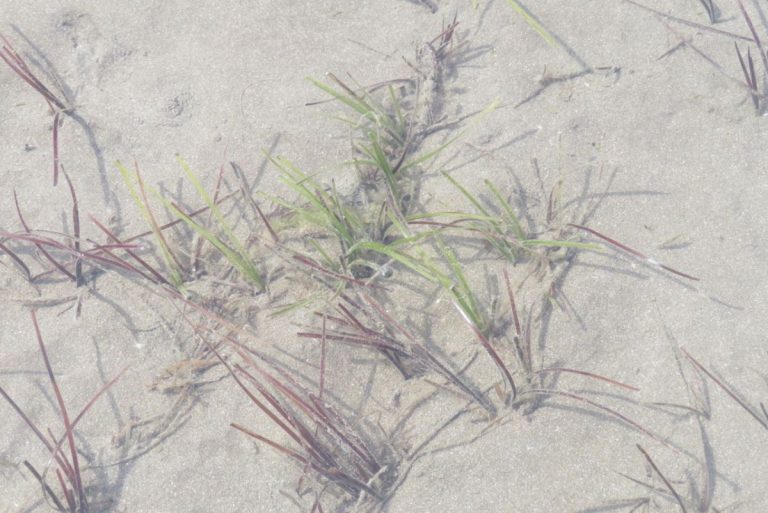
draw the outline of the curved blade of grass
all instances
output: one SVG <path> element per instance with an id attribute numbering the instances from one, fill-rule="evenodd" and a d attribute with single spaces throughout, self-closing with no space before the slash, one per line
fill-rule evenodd
<path id="1" fill-rule="evenodd" d="M 385 255 L 415 272 L 427 280 L 431 282 L 445 286 L 450 287 L 452 283 L 450 279 L 438 271 L 433 267 L 419 262 L 415 259 L 395 249 L 389 245 L 374 241 L 361 241 L 352 246 L 347 253 L 362 250 L 370 250 Z"/>
<path id="2" fill-rule="evenodd" d="M 451 268 L 455 281 L 448 289 L 455 299 L 457 308 L 466 316 L 468 322 L 472 324 L 485 336 L 488 327 L 488 323 L 480 311 L 476 298 L 469 285 L 463 272 L 462 267 L 454 252 L 438 238 L 437 243 L 438 247 Z"/>
<path id="3" fill-rule="evenodd" d="M 5 245 L 3 242 L 0 242 L 0 249 L 8 255 L 12 259 L 19 269 L 23 272 L 29 282 L 33 279 L 29 268 L 19 256 Z"/>
<path id="4" fill-rule="evenodd" d="M 248 254 L 239 239 L 234 233 L 228 222 L 224 218 L 214 199 L 206 191 L 199 179 L 184 160 L 178 155 L 177 160 L 200 197 L 205 202 L 217 223 L 228 239 L 230 245 L 234 247 L 237 252 L 245 259 Z"/>
<path id="5" fill-rule="evenodd" d="M 582 249 L 600 252 L 604 249 L 600 246 L 595 244 L 571 241 L 531 239 L 522 241 L 523 246 L 539 246 L 563 248 L 569 248 Z"/>
<path id="6" fill-rule="evenodd" d="M 670 482 L 660 470 L 647 452 L 637 443 L 636 446 L 643 456 L 647 462 L 661 479 L 669 491 L 671 492 L 681 509 L 682 513 L 688 513 L 684 503 L 682 499 L 678 493 L 674 488 Z"/>
<path id="7" fill-rule="evenodd" d="M 330 77 L 343 88 L 347 94 L 343 94 L 326 84 L 310 77 L 306 78 L 314 85 L 320 89 L 357 112 L 362 115 L 366 115 L 373 110 L 371 106 L 355 92 L 347 87 L 330 72 L 326 75 Z"/>
<path id="8" fill-rule="evenodd" d="M 131 172 L 119 161 L 115 164 L 134 202 L 139 208 L 140 212 L 151 229 L 160 249 L 164 261 L 171 274 L 170 281 L 174 287 L 179 288 L 183 286 L 183 273 L 180 265 L 164 236 L 161 228 L 158 224 L 151 211 L 145 193 L 139 194 L 134 185 L 134 179 L 143 192 L 143 183 L 137 169 L 135 178 L 131 176 Z"/>
<path id="9" fill-rule="evenodd" d="M 282 181 L 308 203 L 313 208 L 299 207 L 288 202 L 279 202 L 314 225 L 331 229 L 347 248 L 355 243 L 357 239 L 353 230 L 363 224 L 353 212 L 345 208 L 336 194 L 328 194 L 311 176 L 307 175 L 288 160 L 280 157 L 274 157 L 265 152 L 265 156 L 283 173 L 281 177 Z"/>
<path id="10" fill-rule="evenodd" d="M 411 160 L 402 165 L 400 169 L 404 170 L 420 164 L 436 156 L 456 141 L 460 139 L 469 131 L 477 125 L 497 108 L 502 103 L 497 99 L 492 102 L 480 112 L 475 115 L 475 119 L 465 128 L 457 133 L 456 135 L 434 149 Z"/>
<path id="11" fill-rule="evenodd" d="M 129 256 L 130 256 L 150 273 L 153 278 L 146 275 L 150 280 L 169 285 L 171 285 L 155 268 L 150 265 L 135 252 L 128 248 L 124 249 Z M 92 215 L 89 215 L 91 221 L 115 243 L 118 244 L 125 244 L 125 242 L 121 241 L 116 235 L 99 221 Z"/>
<path id="12" fill-rule="evenodd" d="M 515 0 L 507 0 L 507 4 L 520 15 L 522 16 L 527 24 L 542 37 L 547 44 L 554 48 L 558 46 L 555 39 L 550 32 L 535 19 L 528 10 Z"/>
<path id="13" fill-rule="evenodd" d="M 467 198 L 473 205 L 473 206 L 490 220 L 494 220 L 495 219 L 483 206 L 477 198 L 473 195 L 463 186 L 456 180 L 452 176 L 445 172 L 440 172 L 454 187 L 458 189 L 461 194 Z"/>
<path id="14" fill-rule="evenodd" d="M 701 281 L 696 277 L 667 266 L 648 256 L 626 245 L 591 228 L 581 225 L 571 223 L 567 223 L 568 226 L 585 231 L 597 237 L 606 242 L 610 245 L 619 249 L 637 258 L 654 267 L 662 269 L 679 276 L 694 281 Z"/>
<path id="15" fill-rule="evenodd" d="M 193 228 L 220 251 L 241 273 L 248 281 L 263 289 L 264 285 L 262 277 L 251 261 L 247 251 L 226 220 L 218 207 L 215 199 L 211 198 L 196 175 L 181 157 L 177 155 L 177 159 L 200 197 L 205 202 L 220 228 L 226 236 L 230 245 L 234 250 L 230 248 L 208 230 L 199 223 L 193 221 L 197 228 Z M 218 244 L 212 242 L 211 234 Z M 193 219 L 185 214 L 186 219 Z M 224 251 L 224 246 L 230 251 Z M 208 236 L 202 235 L 207 232 Z"/>
<path id="16" fill-rule="evenodd" d="M 196 232 L 224 255 L 224 256 L 238 271 L 246 280 L 255 285 L 260 289 L 264 290 L 264 282 L 259 272 L 247 256 L 243 256 L 239 253 L 231 248 L 211 231 L 191 218 L 172 202 L 158 195 L 160 199 L 166 206 L 170 210 Z"/>
<path id="17" fill-rule="evenodd" d="M 511 226 L 515 234 L 520 241 L 525 240 L 526 236 L 518 217 L 511 208 L 509 204 L 501 195 L 495 186 L 487 179 L 484 182 L 498 202 L 501 207 L 503 212 L 506 216 L 507 223 Z"/>
<path id="18" fill-rule="evenodd" d="M 59 414 L 62 420 L 70 452 L 72 470 L 71 474 L 67 471 L 67 477 L 72 484 L 78 497 L 78 504 L 85 505 L 86 501 L 85 493 L 80 468 L 78 455 L 71 423 L 66 406 L 51 365 L 48 356 L 34 309 L 30 311 L 39 347 L 44 361 L 51 385 L 55 395 L 59 409 Z M 54 455 L 57 450 L 58 449 L 54 449 Z"/>

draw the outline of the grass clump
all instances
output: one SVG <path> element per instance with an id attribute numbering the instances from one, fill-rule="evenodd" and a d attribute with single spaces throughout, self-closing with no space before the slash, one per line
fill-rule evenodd
<path id="1" fill-rule="evenodd" d="M 540 248 L 599 250 L 600 246 L 575 241 L 532 238 L 525 231 L 519 217 L 515 213 L 508 201 L 504 199 L 496 186 L 488 180 L 483 181 L 493 200 L 487 206 L 475 195 L 471 193 L 451 175 L 444 173 L 442 174 L 457 191 L 469 201 L 476 210 L 475 213 L 452 211 L 416 215 L 412 217 L 412 224 L 427 224 L 450 230 L 456 230 L 478 235 L 484 239 L 503 258 L 513 265 L 518 263 L 526 256 L 540 258 L 544 256 L 536 250 Z M 435 218 L 444 218 L 446 221 L 434 221 Z"/>
<path id="2" fill-rule="evenodd" d="M 184 160 L 178 156 L 178 160 L 188 179 L 193 185 L 198 194 L 213 217 L 223 237 L 194 219 L 186 213 L 176 204 L 165 198 L 158 196 L 163 202 L 177 217 L 220 252 L 225 258 L 240 274 L 247 282 L 259 291 L 264 290 L 265 286 L 264 280 L 241 240 L 236 236 L 232 228 L 225 219 L 217 205 L 202 185 L 199 179 Z"/>
<path id="3" fill-rule="evenodd" d="M 61 420 L 61 428 L 64 432 L 56 436 L 49 428 L 45 434 L 30 415 L 0 386 L 0 394 L 46 448 L 53 463 L 55 480 L 47 476 L 48 468 L 41 472 L 31 463 L 25 460 L 24 465 L 41 486 L 45 500 L 50 502 L 59 511 L 70 513 L 86 513 L 90 512 L 88 490 L 83 477 L 83 469 L 78 452 L 75 428 L 81 420 L 103 393 L 107 391 L 120 377 L 125 369 L 95 393 L 75 417 L 71 417 L 61 390 L 56 379 L 40 329 L 35 311 L 31 310 L 31 316 L 40 352 L 44 362 L 51 389 L 55 396 L 57 415 Z"/>
<path id="4" fill-rule="evenodd" d="M 586 226 L 568 223 L 550 238 L 524 227 L 525 212 L 518 212 L 499 186 L 486 179 L 479 194 L 445 172 L 446 185 L 470 207 L 427 213 L 416 197 L 430 161 L 462 135 L 450 136 L 433 150 L 421 151 L 428 136 L 439 129 L 445 67 L 456 25 L 455 21 L 417 51 L 418 75 L 402 81 L 403 87 L 351 88 L 331 74 L 335 87 L 315 80 L 314 84 L 350 111 L 342 119 L 350 129 L 353 155 L 346 164 L 355 168 L 358 180 L 351 190 L 340 190 L 333 178 L 328 183 L 281 157 L 266 155 L 296 199 L 273 198 L 287 215 L 281 221 L 286 231 L 295 230 L 297 237 L 276 234 L 257 205 L 256 210 L 272 234 L 272 247 L 291 264 L 281 271 L 290 279 L 303 270 L 326 292 L 324 305 L 313 312 L 323 325 L 304 328 L 297 335 L 320 343 L 318 386 L 279 360 L 287 353 L 281 332 L 278 357 L 257 352 L 244 344 L 250 325 L 233 322 L 234 310 L 225 308 L 219 314 L 185 294 L 189 281 L 200 276 L 187 268 L 167 233 L 172 226 L 183 226 L 212 248 L 229 273 L 234 269 L 251 290 L 263 291 L 270 285 L 248 249 L 253 237 L 243 241 L 219 206 L 220 172 L 215 194 L 210 194 L 183 158 L 177 160 L 204 207 L 192 213 L 145 184 L 140 174 L 118 163 L 118 170 L 152 234 L 165 267 L 161 273 L 145 262 L 129 244 L 98 223 L 115 245 L 97 247 L 90 253 L 74 246 L 69 251 L 86 254 L 99 263 L 112 261 L 179 291 L 170 296 L 179 302 L 198 339 L 204 333 L 217 338 L 195 363 L 206 365 L 214 354 L 252 404 L 267 416 L 279 434 L 270 437 L 239 422 L 230 425 L 296 463 L 311 480 L 315 498 L 312 511 L 323 511 L 320 501 L 326 490 L 340 491 L 341 501 L 387 500 L 406 457 L 391 448 L 376 429 L 371 430 L 364 411 L 340 413 L 333 405 L 340 397 L 325 390 L 326 342 L 338 342 L 382 354 L 406 380 L 423 376 L 437 390 L 448 389 L 469 404 L 452 418 L 471 410 L 490 418 L 547 398 L 585 405 L 663 443 L 662 439 L 627 416 L 595 400 L 582 390 L 573 393 L 548 376 L 572 375 L 635 392 L 635 388 L 591 372 L 559 366 L 545 367 L 532 340 L 537 319 L 531 306 L 521 319 L 508 269 L 549 260 L 551 250 L 599 250 L 603 246 L 566 238 L 566 228 L 577 229 L 654 266 L 690 278 Z M 83 513 L 87 507 L 72 434 L 76 421 L 63 420 L 69 454 L 49 442 L 2 388 L 2 394 L 56 458 L 62 493 L 45 492 L 61 510 Z M 495 317 L 495 300 L 488 309 L 465 252 L 478 239 L 494 253 L 496 269 L 487 273 L 505 292 L 510 304 L 506 316 Z M 446 333 L 433 337 L 431 325 L 423 329 L 414 328 L 413 316 L 431 316 L 445 297 L 452 307 L 439 312 Z M 435 299 L 421 310 L 400 304 L 402 294 L 415 291 L 419 298 Z M 163 204 L 174 220 L 161 225 L 149 200 Z M 493 372 L 477 377 L 472 366 L 478 354 Z M 281 311 L 310 306 L 319 294 L 284 307 Z M 41 239 L 27 232 L 16 238 L 45 248 Z M 37 335 L 54 390 L 60 395 L 41 340 Z M 547 228 L 557 215 L 552 193 L 546 221 Z M 460 318 L 469 330 L 469 337 L 448 325 Z M 456 355 L 467 347 L 473 353 L 463 367 Z M 189 310 L 200 314 L 204 322 L 190 321 Z M 244 186 L 241 199 L 256 205 Z M 115 252 L 124 250 L 131 259 L 117 259 Z M 288 294 L 301 292 L 289 284 Z M 494 389 L 503 405 L 492 399 Z M 185 391 L 197 385 L 186 381 Z M 208 212 L 207 221 L 197 215 Z M 35 476 L 46 487 L 40 473 Z"/>
<path id="5" fill-rule="evenodd" d="M 185 282 L 191 278 L 191 273 L 187 270 L 167 239 L 165 231 L 179 222 L 188 227 L 203 240 L 207 242 L 235 269 L 248 285 L 260 292 L 265 289 L 265 281 L 244 244 L 238 237 L 218 206 L 219 200 L 211 196 L 203 186 L 199 178 L 182 158 L 178 157 L 178 161 L 186 176 L 187 181 L 191 184 L 204 204 L 203 208 L 189 213 L 175 202 L 163 196 L 155 189 L 145 185 L 137 167 L 133 174 L 118 161 L 117 167 L 129 191 L 134 202 L 139 208 L 150 229 L 162 256 L 167 272 L 167 277 L 162 280 L 180 291 L 186 291 Z M 147 190 L 176 217 L 175 221 L 162 225 L 158 222 L 148 198 Z M 210 212 L 212 227 L 196 218 L 201 212 Z"/>
<path id="6" fill-rule="evenodd" d="M 116 166 L 134 202 L 139 209 L 145 221 L 150 228 L 159 249 L 167 270 L 167 282 L 181 291 L 185 278 L 184 268 L 165 236 L 163 231 L 154 214 L 146 192 L 146 188 L 137 164 L 133 175 L 121 162 L 117 162 Z"/>

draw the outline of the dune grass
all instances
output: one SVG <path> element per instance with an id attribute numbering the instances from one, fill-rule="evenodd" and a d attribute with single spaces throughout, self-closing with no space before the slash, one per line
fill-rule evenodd
<path id="1" fill-rule="evenodd" d="M 263 435 L 261 430 L 233 421 L 230 426 L 287 457 L 317 483 L 312 511 L 322 511 L 321 496 L 330 488 L 355 499 L 386 499 L 399 463 L 386 443 L 353 415 L 342 415 L 332 404 L 336 398 L 326 390 L 326 344 L 336 342 L 372 351 L 398 367 L 404 379 L 432 374 L 445 382 L 437 388 L 450 389 L 491 418 L 541 398 L 564 401 L 604 415 L 670 447 L 670 442 L 621 412 L 591 398 L 582 388 L 575 391 L 543 378 L 561 375 L 619 388 L 624 394 L 638 389 L 592 372 L 560 366 L 545 367 L 532 341 L 538 320 L 528 308 L 522 321 L 508 271 L 546 257 L 547 249 L 599 251 L 606 245 L 681 278 L 695 279 L 585 225 L 564 224 L 560 236 L 568 227 L 599 239 L 599 244 L 573 239 L 542 238 L 524 228 L 525 212 L 518 212 L 499 185 L 485 179 L 481 193 L 474 193 L 449 173 L 441 173 L 454 195 L 469 205 L 442 212 L 425 212 L 413 195 L 431 161 L 461 137 L 463 130 L 427 151 L 419 148 L 430 127 L 415 118 L 419 105 L 389 84 L 382 99 L 370 88 L 348 85 L 330 74 L 335 87 L 315 80 L 314 84 L 352 112 L 340 118 L 350 130 L 353 156 L 346 164 L 355 167 L 361 187 L 345 193 L 338 190 L 334 179 L 303 171 L 286 158 L 267 155 L 294 198 L 272 197 L 287 213 L 282 226 L 300 234 L 292 238 L 274 230 L 259 207 L 255 208 L 272 235 L 272 247 L 285 258 L 284 275 L 306 272 L 331 293 L 314 313 L 322 326 L 302 329 L 297 336 L 320 342 L 321 354 L 316 389 L 242 342 L 248 335 L 245 327 L 190 301 L 183 293 L 191 274 L 167 234 L 171 227 L 183 224 L 222 256 L 222 264 L 233 270 L 255 291 L 267 290 L 269 282 L 248 247 L 255 234 L 243 240 L 219 206 L 218 194 L 210 194 L 185 160 L 177 160 L 203 207 L 191 213 L 144 182 L 137 165 L 132 172 L 120 163 L 116 166 L 130 195 L 148 227 L 165 266 L 161 270 L 148 262 L 132 242 L 145 234 L 122 238 L 92 218 L 112 243 L 81 248 L 76 196 L 70 181 L 75 236 L 61 239 L 31 231 L 18 212 L 25 231 L 17 233 L 0 232 L 0 245 L 25 275 L 32 276 L 28 265 L 7 242 L 32 244 L 61 273 L 79 282 L 82 271 L 59 256 L 68 254 L 74 262 L 119 269 L 129 275 L 172 286 L 178 293 L 168 295 L 184 306 L 192 306 L 207 323 L 193 324 L 197 335 L 206 330 L 219 335 L 222 343 L 209 346 L 239 388 L 287 441 Z M 0 393 L 47 448 L 55 462 L 58 485 L 51 486 L 31 464 L 26 465 L 43 487 L 46 496 L 61 511 L 84 513 L 89 509 L 74 438 L 74 426 L 115 379 L 100 390 L 72 422 L 70 421 L 33 313 L 39 346 L 63 421 L 63 437 L 46 436 L 2 387 Z M 464 324 L 468 330 L 449 330 L 451 335 L 482 348 L 481 356 L 491 360 L 498 372 L 476 384 L 449 354 L 440 354 L 427 330 L 416 331 L 383 304 L 398 304 L 399 294 L 415 293 L 445 299 L 456 311 L 447 310 L 446 323 Z M 502 323 L 484 303 L 486 291 L 469 277 L 476 263 L 466 258 L 467 237 L 481 241 L 496 254 L 491 275 L 505 288 L 510 307 Z M 690 356 L 696 366 L 765 427 L 768 415 L 739 398 L 735 392 Z M 456 21 L 427 44 L 437 58 L 450 42 Z M 518 2 L 507 1 L 551 45 L 555 39 Z M 163 224 L 156 217 L 152 204 L 160 203 L 175 219 Z M 312 298 L 294 302 L 287 310 L 315 308 Z M 12 53 L 3 56 L 18 75 L 26 76 Z M 666 481 L 648 452 L 638 447 L 648 464 Z M 501 407 L 492 400 L 489 390 L 495 390 L 504 402 Z M 425 73 L 404 83 L 423 85 Z M 754 68 L 749 52 L 743 68 Z M 204 211 L 209 213 L 207 222 L 197 216 Z M 247 190 L 237 193 L 248 202 Z M 493 112 L 494 103 L 482 113 Z"/>
<path id="2" fill-rule="evenodd" d="M 25 466 L 41 486 L 46 500 L 50 501 L 58 510 L 70 513 L 86 513 L 90 511 L 86 485 L 82 474 L 82 470 L 75 433 L 76 426 L 99 398 L 121 377 L 125 369 L 116 375 L 113 379 L 98 390 L 74 418 L 70 416 L 66 402 L 56 379 L 40 329 L 35 311 L 30 312 L 40 353 L 44 363 L 50 386 L 56 400 L 57 414 L 61 421 L 62 434 L 57 436 L 47 428 L 47 434 L 39 427 L 37 422 L 0 385 L 0 394 L 24 422 L 37 439 L 44 445 L 54 463 L 55 480 L 51 483 L 47 467 L 42 473 L 30 461 L 24 461 Z"/>

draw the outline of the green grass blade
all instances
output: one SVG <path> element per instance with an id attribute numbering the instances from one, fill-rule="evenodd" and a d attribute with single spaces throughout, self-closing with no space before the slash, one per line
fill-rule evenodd
<path id="1" fill-rule="evenodd" d="M 317 241 L 313 239 L 309 239 L 308 241 L 311 246 L 317 251 L 326 265 L 330 268 L 338 271 L 338 266 L 339 262 L 331 257 L 325 249 L 323 249 Z"/>
<path id="2" fill-rule="evenodd" d="M 527 24 L 542 37 L 547 44 L 554 48 L 559 47 L 553 35 L 532 16 L 526 8 L 525 8 L 515 0 L 507 0 L 508 5 L 514 9 L 518 14 L 522 16 Z"/>
<path id="3" fill-rule="evenodd" d="M 501 104 L 500 100 L 497 99 L 492 102 L 480 112 L 475 115 L 471 123 L 456 135 L 436 148 L 411 160 L 404 163 L 401 169 L 405 170 L 420 164 L 436 156 L 456 141 L 462 138 L 465 134 L 476 126 L 496 109 Z"/>
<path id="4" fill-rule="evenodd" d="M 281 180 L 309 204 L 309 207 L 298 207 L 294 204 L 284 203 L 290 209 L 309 222 L 322 228 L 329 229 L 348 247 L 356 242 L 355 231 L 362 226 L 362 221 L 351 210 L 346 209 L 336 193 L 330 194 L 311 178 L 286 159 L 272 156 L 265 152 L 266 157 L 282 172 Z"/>
<path id="5" fill-rule="evenodd" d="M 438 238 L 437 243 L 439 248 L 450 267 L 453 275 L 456 281 L 448 288 L 449 292 L 453 295 L 458 305 L 468 318 L 481 333 L 485 334 L 488 324 L 480 310 L 475 296 L 471 289 L 464 273 L 461 265 L 452 249 L 447 246 Z"/>
<path id="6" fill-rule="evenodd" d="M 405 139 L 407 134 L 407 123 L 405 115 L 401 107 L 400 101 L 395 92 L 394 88 L 391 84 L 388 88 L 388 92 L 392 103 L 395 115 L 394 119 L 396 122 L 395 126 L 398 130 L 397 142 L 401 145 L 405 143 Z"/>
<path id="7" fill-rule="evenodd" d="M 478 199 L 474 196 L 464 187 L 457 181 L 446 172 L 441 172 L 442 175 L 451 182 L 451 184 L 461 192 L 475 207 L 479 211 L 489 219 L 493 219 L 489 212 L 484 208 Z"/>
<path id="8" fill-rule="evenodd" d="M 325 83 L 318 81 L 308 76 L 308 80 L 314 85 L 320 89 L 357 112 L 362 115 L 365 116 L 369 115 L 373 110 L 370 105 L 369 105 L 358 96 L 351 91 L 346 94 L 341 93 Z"/>
<path id="9" fill-rule="evenodd" d="M 210 230 L 193 219 L 177 207 L 174 203 L 158 195 L 160 199 L 175 215 L 218 250 L 238 271 L 246 280 L 255 285 L 260 289 L 264 290 L 264 284 L 263 279 L 258 271 L 248 257 L 242 255 L 228 246 Z"/>
<path id="10" fill-rule="evenodd" d="M 351 254 L 358 251 L 369 250 L 382 254 L 410 269 L 430 282 L 443 285 L 450 284 L 450 279 L 438 271 L 433 267 L 420 262 L 406 254 L 399 251 L 388 245 L 373 241 L 361 241 L 349 249 L 348 253 Z"/>
<path id="11" fill-rule="evenodd" d="M 156 241 L 160 249 L 163 260 L 170 273 L 170 277 L 169 282 L 178 289 L 183 288 L 183 272 L 179 265 L 177 260 L 172 251 L 154 217 L 147 202 L 143 196 L 136 188 L 135 184 L 142 188 L 141 179 L 137 172 L 135 178 L 131 173 L 119 160 L 116 166 L 134 202 L 140 210 L 141 214 L 145 221 L 149 226 Z"/>
<path id="12" fill-rule="evenodd" d="M 199 179 L 184 160 L 178 155 L 177 160 L 200 197 L 208 207 L 218 226 L 224 233 L 228 241 L 229 245 L 223 241 L 210 230 L 194 220 L 164 198 L 160 199 L 181 219 L 201 236 L 219 250 L 232 265 L 236 267 L 246 280 L 262 289 L 264 288 L 264 283 L 260 274 L 251 261 L 246 249 L 235 234 L 218 207 L 203 186 Z"/>
<path id="13" fill-rule="evenodd" d="M 569 241 L 549 240 L 530 239 L 522 241 L 523 246 L 542 246 L 546 247 L 569 248 L 581 249 L 599 252 L 603 252 L 605 250 L 602 246 L 590 243 L 585 243 Z"/>
<path id="14" fill-rule="evenodd" d="M 516 236 L 521 241 L 526 240 L 526 236 L 518 217 L 511 208 L 509 204 L 501 195 L 494 185 L 489 180 L 485 180 L 486 185 L 497 200 L 506 216 L 507 223 L 511 225 L 512 229 Z"/>

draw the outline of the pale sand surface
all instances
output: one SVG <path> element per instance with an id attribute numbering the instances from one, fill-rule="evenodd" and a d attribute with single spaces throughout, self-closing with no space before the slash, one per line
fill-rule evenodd
<path id="1" fill-rule="evenodd" d="M 325 96 L 306 79 L 330 72 L 368 84 L 411 76 L 415 49 L 457 16 L 466 54 L 447 80 L 443 114 L 452 119 L 481 110 L 498 98 L 502 105 L 425 168 L 420 199 L 428 209 L 471 208 L 438 172 L 446 171 L 477 193 L 486 177 L 526 204 L 535 220 L 546 215 L 546 195 L 560 180 L 567 221 L 582 222 L 701 280 L 694 284 L 613 253 L 577 255 L 556 287 L 560 305 L 532 323 L 539 367 L 566 367 L 604 375 L 640 388 L 633 393 L 576 376 L 562 376 L 554 386 L 614 408 L 652 431 L 677 451 L 584 403 L 553 397 L 532 412 L 502 408 L 493 422 L 450 391 L 439 392 L 423 378 L 405 382 L 383 357 L 344 346 L 329 347 L 326 385 L 336 406 L 368 427 L 391 454 L 407 454 L 396 469 L 401 479 L 379 510 L 389 512 L 575 512 L 630 511 L 638 499 L 649 498 L 645 511 L 680 511 L 635 445 L 641 444 L 693 511 L 709 502 L 720 511 L 768 511 L 766 431 L 710 380 L 705 383 L 712 414 L 708 420 L 650 403 L 692 404 L 674 355 L 680 346 L 735 387 L 753 406 L 768 400 L 768 220 L 766 216 L 768 119 L 756 116 L 746 91 L 686 46 L 660 58 L 684 38 L 709 55 L 731 78 L 742 79 L 731 38 L 666 20 L 619 0 L 580 2 L 542 0 L 529 7 L 559 42 L 549 46 L 505 1 L 436 1 L 437 11 L 406 1 L 98 2 L 5 0 L 0 7 L 0 30 L 35 67 L 55 70 L 79 117 L 66 119 L 60 132 L 61 160 L 77 188 L 85 238 L 103 239 L 87 216 L 113 220 L 125 236 L 148 229 L 116 171 L 115 161 L 138 162 L 146 182 L 191 205 L 201 205 L 174 157 L 181 154 L 212 188 L 221 162 L 238 161 L 257 189 L 291 198 L 261 150 L 285 156 L 327 183 L 348 184 L 355 174 L 341 164 L 351 157 L 348 128 L 331 116 L 342 111 L 335 104 L 304 106 Z M 229 427 L 235 421 L 288 444 L 218 366 L 204 376 L 214 382 L 194 389 L 196 401 L 145 455 L 113 443 L 125 427 L 171 411 L 179 397 L 147 390 L 161 370 L 187 357 L 193 338 L 176 305 L 147 288 L 110 271 L 90 282 L 79 319 L 63 306 L 39 310 L 41 330 L 66 401 L 74 412 L 126 364 L 130 369 L 77 426 L 89 484 L 94 485 L 93 512 L 310 512 L 312 496 L 292 502 L 302 467 Z M 14 189 L 30 227 L 71 233 L 69 196 L 65 186 L 51 187 L 51 118 L 42 99 L 4 64 L 0 66 L 0 229 L 21 230 L 12 201 Z M 32 287 L 2 254 L 0 264 L 0 383 L 42 428 L 61 429 L 24 299 L 66 297 L 79 293 L 71 283 L 47 280 Z M 49 455 L 4 401 L 0 406 L 0 513 L 48 511 L 39 486 L 22 465 L 25 459 L 44 469 Z M 480 347 L 444 296 L 416 286 L 403 288 L 393 303 L 459 369 Z M 318 345 L 294 336 L 312 318 L 309 311 L 273 319 L 264 298 L 254 300 L 251 341 L 303 376 L 317 380 Z M 497 261 L 482 253 L 467 271 L 483 302 L 507 308 Z M 645 4 L 691 22 L 710 25 L 700 1 L 647 0 Z M 735 3 L 723 0 L 717 28 L 746 35 L 747 28 Z M 482 351 L 468 373 L 485 388 L 500 379 Z M 521 310 L 539 313 L 548 282 L 521 290 Z M 344 511 L 330 490 L 322 497 L 325 511 Z M 548 78 L 570 75 L 521 105 Z M 424 145 L 433 148 L 461 129 L 434 134 Z M 750 11 L 762 36 L 768 28 L 757 10 Z M 514 268 L 513 281 L 520 284 L 531 268 Z M 665 490 L 657 494 L 621 474 Z M 542 178 L 533 173 L 531 159 L 537 159 Z"/>

